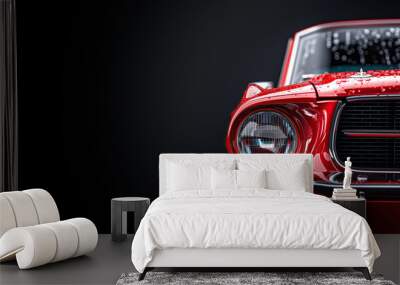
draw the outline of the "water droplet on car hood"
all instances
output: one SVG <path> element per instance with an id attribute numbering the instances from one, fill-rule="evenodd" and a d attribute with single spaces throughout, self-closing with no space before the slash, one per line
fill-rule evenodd
<path id="1" fill-rule="evenodd" d="M 381 95 L 395 93 L 400 93 L 400 70 L 383 70 L 381 71 L 344 72 L 338 73 L 323 74 L 313 78 L 309 81 L 316 87 L 319 97 L 342 97 L 360 95 Z"/>

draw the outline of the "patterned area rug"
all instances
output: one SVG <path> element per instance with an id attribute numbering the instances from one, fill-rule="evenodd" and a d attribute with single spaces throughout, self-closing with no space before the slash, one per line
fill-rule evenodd
<path id="1" fill-rule="evenodd" d="M 267 272 L 148 272 L 144 280 L 138 282 L 138 273 L 134 273 L 122 274 L 116 284 L 119 285 L 137 285 L 155 284 L 160 285 L 169 284 L 173 285 L 196 284 L 230 285 L 235 284 L 248 284 L 287 285 L 298 284 L 351 285 L 363 284 L 396 285 L 392 281 L 384 280 L 382 276 L 378 275 L 372 275 L 373 281 L 366 280 L 361 273 L 357 272 Z"/>

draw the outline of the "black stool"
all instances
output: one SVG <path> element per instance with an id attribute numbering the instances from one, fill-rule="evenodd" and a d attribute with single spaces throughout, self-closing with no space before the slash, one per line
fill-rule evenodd
<path id="1" fill-rule="evenodd" d="M 136 232 L 141 220 L 145 214 L 150 204 L 150 199 L 142 197 L 122 197 L 120 198 L 113 198 L 111 201 L 111 233 L 113 241 L 122 241 L 126 239 L 127 235 L 127 212 L 134 212 L 134 232 Z"/>

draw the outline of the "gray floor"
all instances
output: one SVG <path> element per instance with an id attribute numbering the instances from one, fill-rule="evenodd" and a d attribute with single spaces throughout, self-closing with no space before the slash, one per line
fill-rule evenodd
<path id="1" fill-rule="evenodd" d="M 88 256 L 85 256 L 28 270 L 19 270 L 15 262 L 0 264 L 0 285 L 19 284 L 115 284 L 119 277 L 122 273 L 135 271 L 130 259 L 130 247 L 133 236 L 130 236 L 126 241 L 118 243 L 112 242 L 110 235 L 100 235 L 97 249 Z M 400 279 L 400 235 L 375 235 L 382 252 L 382 256 L 376 261 L 374 272 L 382 274 L 388 279 L 398 283 Z"/>
<path id="2" fill-rule="evenodd" d="M 17 284 L 115 284 L 122 273 L 135 271 L 130 259 L 130 249 L 132 237 L 123 242 L 117 243 L 112 242 L 110 235 L 100 235 L 98 245 L 95 251 L 87 256 L 84 256 L 28 270 L 19 270 L 15 262 L 4 263 L 0 264 L 0 285 Z"/>

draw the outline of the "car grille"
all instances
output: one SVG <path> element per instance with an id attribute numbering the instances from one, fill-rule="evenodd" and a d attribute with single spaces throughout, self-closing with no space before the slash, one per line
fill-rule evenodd
<path id="1" fill-rule="evenodd" d="M 346 103 L 338 114 L 335 143 L 336 157 L 340 164 L 344 164 L 346 157 L 350 156 L 353 163 L 353 168 L 359 170 L 384 171 L 400 171 L 400 96 L 395 99 L 382 100 L 384 99 L 350 101 Z"/>

